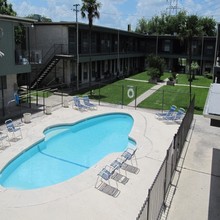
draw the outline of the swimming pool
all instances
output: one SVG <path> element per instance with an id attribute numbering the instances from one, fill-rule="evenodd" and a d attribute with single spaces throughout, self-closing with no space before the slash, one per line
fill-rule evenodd
<path id="1" fill-rule="evenodd" d="M 2 171 L 0 174 L 0 183 L 3 187 L 19 189 L 32 189 L 44 187 L 59 183 L 78 175 L 91 167 L 107 155 L 113 152 L 122 152 L 126 147 L 135 145 L 135 141 L 128 137 L 133 125 L 133 119 L 129 114 L 121 113 L 111 113 L 88 118 L 73 124 L 53 126 L 44 130 L 45 138 L 36 143 L 9 163 Z"/>

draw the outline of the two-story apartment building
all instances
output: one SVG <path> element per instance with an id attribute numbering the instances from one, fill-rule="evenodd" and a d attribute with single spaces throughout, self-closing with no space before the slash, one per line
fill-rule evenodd
<path id="1" fill-rule="evenodd" d="M 8 102 L 14 98 L 14 94 L 17 90 L 18 86 L 17 82 L 19 77 L 24 77 L 27 82 L 27 75 L 30 75 L 31 70 L 31 66 L 28 61 L 29 53 L 29 30 L 34 20 L 15 17 L 12 16 L 0 15 L 0 27 L 1 31 L 0 42 L 0 51 L 5 55 L 0 58 L 0 109 L 4 109 L 4 107 L 8 105 Z"/>
<path id="2" fill-rule="evenodd" d="M 114 77 L 118 74 L 122 74 L 126 75 L 132 73 L 144 70 L 145 65 L 146 45 L 146 36 L 131 32 L 95 26 L 92 28 L 91 47 L 91 58 L 90 55 L 90 38 L 88 24 L 78 24 L 78 33 L 77 30 L 77 24 L 68 22 L 55 22 L 53 23 L 36 23 L 30 33 L 31 45 L 31 62 L 39 64 L 46 67 L 46 66 L 51 64 L 51 60 L 57 58 L 56 68 L 54 68 L 50 74 L 44 76 L 39 84 L 40 87 L 44 79 L 44 84 L 49 85 L 56 79 L 67 84 L 76 83 L 77 79 L 80 85 L 95 81 L 102 80 Z M 42 71 L 37 74 L 44 74 Z M 31 84 L 33 87 L 38 85 Z M 90 68 L 90 60 L 91 62 L 91 71 Z M 91 73 L 91 80 L 90 77 L 90 71 Z"/>
<path id="3" fill-rule="evenodd" d="M 180 40 L 179 36 L 169 35 L 157 36 L 146 36 L 146 45 L 147 43 L 146 51 L 146 55 L 153 54 L 157 55 L 165 59 L 167 66 L 167 70 L 178 72 L 187 73 L 188 69 L 187 68 L 188 51 L 187 42 Z M 210 37 L 204 36 L 202 37 L 194 37 L 192 44 L 192 60 L 198 63 L 199 67 L 197 74 L 202 74 L 206 71 L 207 72 L 212 72 L 213 66 L 213 62 L 215 53 L 215 49 L 216 37 Z"/>
<path id="4" fill-rule="evenodd" d="M 94 26 L 92 30 L 91 45 L 91 59 L 90 56 L 90 41 L 89 28 L 87 24 L 78 23 L 78 30 L 76 22 L 60 22 L 44 23 L 40 22 L 35 24 L 33 29 L 30 30 L 31 48 L 31 60 L 44 68 L 51 65 L 51 61 L 55 59 L 54 56 L 59 54 L 63 56 L 57 57 L 56 66 L 50 73 L 46 70 L 46 74 L 39 70 L 34 74 L 35 68 L 33 64 L 32 87 L 44 85 L 50 85 L 55 80 L 69 84 L 80 85 L 88 83 L 106 79 L 114 77 L 119 74 L 127 75 L 142 71 L 146 68 L 146 57 L 150 54 L 154 54 L 164 58 L 167 65 L 166 69 L 171 71 L 187 73 L 187 62 L 188 54 L 186 41 L 182 41 L 176 36 L 169 35 L 161 36 L 144 35 L 135 33 L 130 31 L 124 31 L 116 29 Z M 199 67 L 196 74 L 203 74 L 205 71 L 212 72 L 215 49 L 215 45 L 216 37 L 195 37 L 192 46 L 192 60 L 198 63 Z M 38 77 L 42 78 L 36 83 Z M 90 60 L 92 64 L 90 68 Z"/>
<path id="5" fill-rule="evenodd" d="M 187 73 L 187 60 L 188 56 L 187 45 L 186 41 L 181 41 L 178 36 L 170 35 L 158 36 L 160 35 L 144 35 L 133 32 L 116 29 L 97 26 L 93 26 L 91 41 L 90 37 L 88 24 L 72 22 L 38 22 L 34 20 L 1 15 L 0 18 L 0 27 L 4 32 L 0 39 L 0 50 L 6 55 L 0 58 L 1 94 L 1 108 L 4 108 L 13 97 L 13 95 L 19 86 L 25 85 L 31 89 L 35 89 L 53 85 L 59 83 L 63 83 L 75 90 L 83 87 L 87 87 L 98 81 L 107 81 L 122 75 L 126 76 L 132 74 L 145 70 L 147 66 L 147 55 L 154 54 L 166 59 L 166 69 L 171 71 Z M 215 53 L 216 37 L 194 37 L 192 48 L 192 60 L 197 62 L 200 67 L 197 73 L 202 75 L 205 71 L 212 72 Z"/>

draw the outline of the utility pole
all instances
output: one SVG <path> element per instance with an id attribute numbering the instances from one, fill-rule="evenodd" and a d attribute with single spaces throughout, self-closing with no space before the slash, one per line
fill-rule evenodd
<path id="1" fill-rule="evenodd" d="M 79 55 L 78 40 L 78 11 L 79 13 L 78 7 L 81 5 L 79 4 L 74 4 L 73 6 L 76 8 L 72 10 L 76 12 L 76 72 L 77 84 L 76 86 L 78 91 L 79 89 Z"/>
<path id="2" fill-rule="evenodd" d="M 178 5 L 178 0 L 167 0 L 165 1 L 169 2 L 169 7 L 166 9 L 169 11 L 169 15 L 171 15 L 173 10 L 176 16 L 177 15 Z"/>

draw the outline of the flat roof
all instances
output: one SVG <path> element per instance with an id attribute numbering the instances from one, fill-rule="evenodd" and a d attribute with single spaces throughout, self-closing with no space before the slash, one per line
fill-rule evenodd
<path id="1" fill-rule="evenodd" d="M 0 14 L 0 20 L 7 20 L 15 22 L 30 23 L 34 23 L 38 21 L 33 19 L 20 17 L 15 16 L 3 15 Z"/>
<path id="2" fill-rule="evenodd" d="M 217 100 L 220 100 L 220 84 L 216 83 L 212 83 L 210 87 L 206 101 L 203 113 L 204 117 L 210 118 L 213 119 L 220 120 L 220 102 Z"/>

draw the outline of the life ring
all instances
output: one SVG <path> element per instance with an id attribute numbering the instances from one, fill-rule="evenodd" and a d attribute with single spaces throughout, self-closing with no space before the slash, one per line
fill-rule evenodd
<path id="1" fill-rule="evenodd" d="M 134 89 L 130 87 L 127 91 L 127 94 L 128 98 L 133 98 L 135 94 L 134 91 Z"/>

